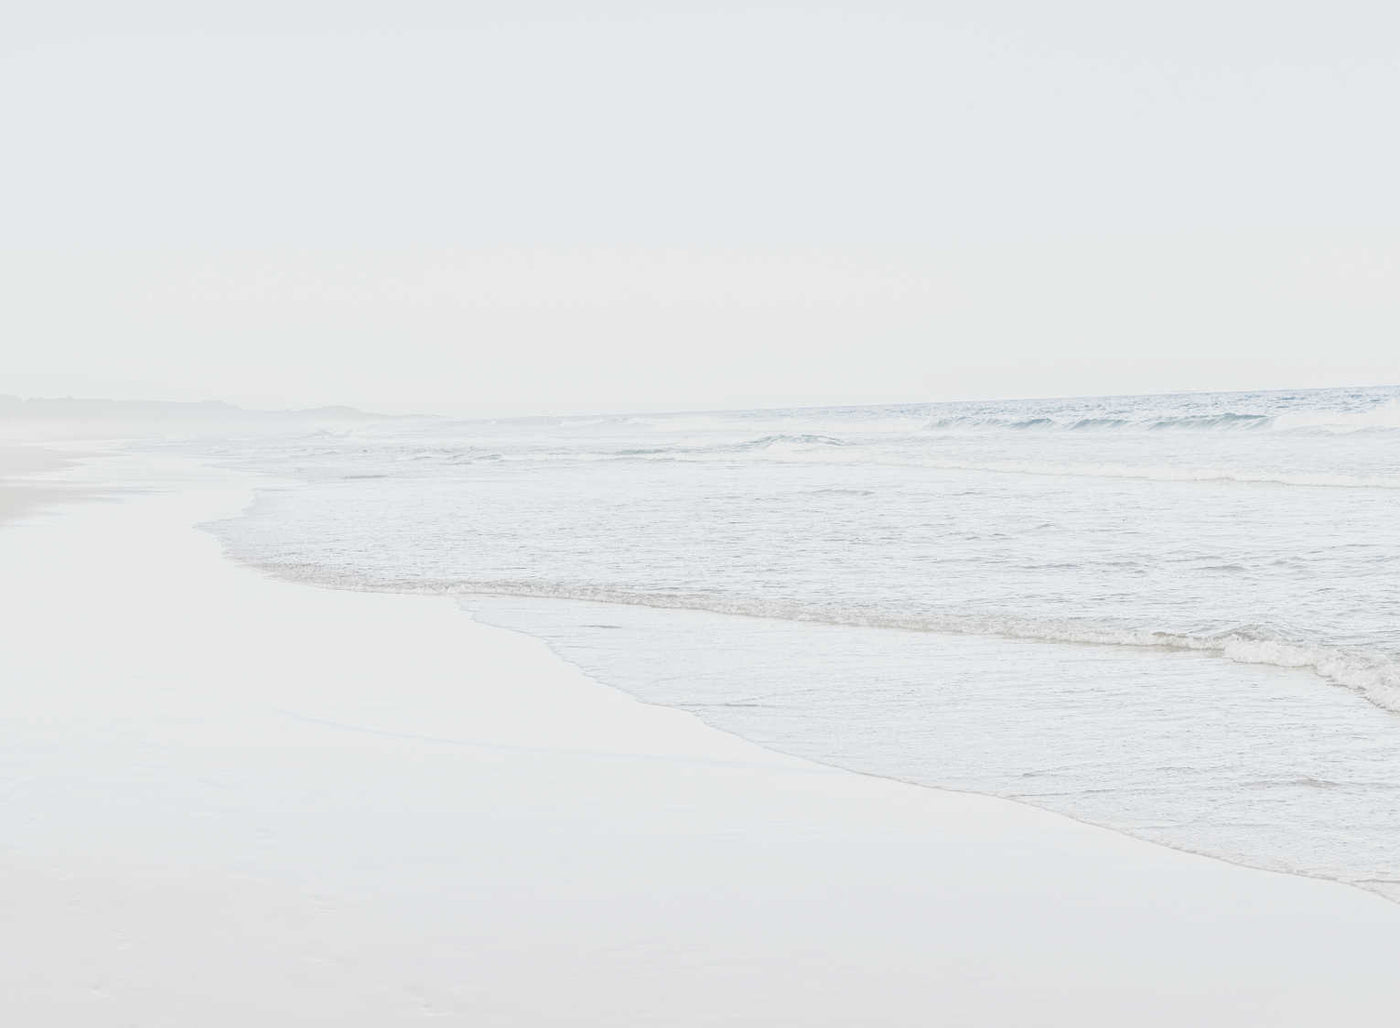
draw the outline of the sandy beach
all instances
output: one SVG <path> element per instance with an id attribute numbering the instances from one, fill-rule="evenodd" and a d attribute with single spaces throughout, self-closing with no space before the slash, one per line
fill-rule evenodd
<path id="1" fill-rule="evenodd" d="M 125 488 L 119 499 L 32 510 L 0 529 L 0 580 L 4 580 L 3 755 L 5 921 L 0 996 L 11 1023 L 29 1025 L 461 1024 L 466 1025 L 1026 1025 L 1390 1023 L 1400 951 L 1400 906 L 1351 887 L 1256 871 L 1161 848 L 1008 802 L 865 777 L 778 755 L 592 682 L 531 638 L 475 624 L 446 599 L 331 591 L 275 580 L 228 561 L 199 524 L 240 511 L 253 479 L 172 459 L 113 456 L 62 473 L 66 483 Z"/>
<path id="2" fill-rule="evenodd" d="M 1400 1006 L 1400 146 L 1387 124 L 1400 91 L 1400 4 L 1060 3 L 373 2 L 109 3 L 9 3 L 0 36 L 0 811 L 0 1028 L 1391 1028 Z"/>

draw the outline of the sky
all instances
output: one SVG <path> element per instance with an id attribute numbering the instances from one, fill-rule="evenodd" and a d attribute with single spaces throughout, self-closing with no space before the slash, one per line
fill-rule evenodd
<path id="1" fill-rule="evenodd" d="M 376 409 L 500 413 L 699 408 L 1400 382 L 1400 146 L 1393 126 L 1400 89 L 1400 6 L 1380 3 L 883 2 L 805 4 L 460 2 L 51 2 L 0 13 L 0 393 L 226 400 L 263 407 L 347 403 Z"/>

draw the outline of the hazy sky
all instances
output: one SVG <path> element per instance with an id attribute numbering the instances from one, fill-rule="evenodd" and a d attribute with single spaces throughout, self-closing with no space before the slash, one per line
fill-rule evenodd
<path id="1" fill-rule="evenodd" d="M 51 2 L 7 5 L 0 17 L 0 390 L 494 411 L 780 404 L 1400 381 L 1400 6 L 1387 3 L 872 2 L 819 4 L 245 2 L 241 4 Z"/>

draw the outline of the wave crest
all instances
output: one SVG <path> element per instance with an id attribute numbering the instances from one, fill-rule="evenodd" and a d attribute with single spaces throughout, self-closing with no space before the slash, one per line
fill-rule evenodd
<path id="1" fill-rule="evenodd" d="M 926 424 L 926 430 L 959 432 L 976 431 L 1062 431 L 1066 432 L 1121 431 L 1151 432 L 1164 431 L 1240 431 L 1263 430 L 1309 434 L 1347 434 L 1355 432 L 1377 432 L 1400 431 L 1400 399 L 1392 399 L 1361 410 L 1220 410 L 1201 413 L 1133 412 L 1075 409 L 1062 409 L 1041 413 L 1005 414 L 976 412 L 938 416 Z"/>

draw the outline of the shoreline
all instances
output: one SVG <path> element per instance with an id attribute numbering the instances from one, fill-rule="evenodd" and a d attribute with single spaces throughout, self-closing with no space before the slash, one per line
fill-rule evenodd
<path id="1" fill-rule="evenodd" d="M 591 680 L 537 639 L 473 621 L 448 598 L 308 588 L 234 563 L 197 524 L 225 515 L 245 498 L 249 476 L 173 459 L 124 456 L 76 477 L 124 475 L 113 503 L 73 505 L 0 526 L 0 566 L 7 582 L 5 621 L 14 635 L 0 659 L 8 693 L 5 798 L 14 830 L 1 856 L 14 887 L 5 988 L 26 1024 L 108 1024 L 121 1017 L 241 1025 L 255 1015 L 283 1023 L 400 1024 L 436 1014 L 463 1024 L 1241 1024 L 1389 1023 L 1400 929 L 1396 904 L 1357 887 L 1175 851 L 1011 800 L 907 784 L 787 757 Z"/>
<path id="2" fill-rule="evenodd" d="M 1134 833 L 1131 829 L 1100 822 L 1015 795 L 979 790 L 975 788 L 926 783 L 914 778 L 862 770 L 757 741 L 696 716 L 710 730 L 755 746 L 767 752 L 797 760 L 834 773 L 850 774 L 933 791 L 993 799 L 1048 814 L 1088 827 L 1105 830 L 1145 844 L 1263 874 L 1280 875 L 1343 886 L 1400 905 L 1400 892 L 1386 892 L 1397 887 L 1393 880 L 1381 879 L 1355 881 L 1290 867 L 1265 865 Z M 657 709 L 685 711 L 681 707 L 650 701 L 626 688 L 603 681 L 565 653 L 552 640 L 524 629 L 501 625 L 475 617 L 469 609 L 473 597 L 504 596 L 517 599 L 523 594 L 465 593 L 404 589 L 281 574 L 278 565 L 260 565 L 238 560 L 225 552 L 225 558 L 276 581 L 335 592 L 420 597 L 444 597 L 455 601 L 465 615 L 479 625 L 541 641 L 555 658 L 575 669 L 581 676 Z M 542 602 L 588 603 L 602 607 L 627 605 L 618 601 L 526 596 Z M 409 737 L 431 742 L 490 747 L 485 741 L 468 743 L 429 736 Z M 704 610 L 705 614 L 716 617 L 757 617 L 749 614 Z M 375 729 L 347 725 L 331 726 L 374 733 Z M 872 626 L 881 631 L 919 631 L 910 629 Z M 1064 644 L 1085 647 L 1105 644 L 1075 642 Z M 1214 655 L 1190 651 L 1205 660 Z M 693 608 L 655 608 L 688 612 Z M 1144 645 L 1144 652 L 1160 652 Z M 1042 640 L 1025 640 L 1040 645 Z"/>
<path id="3" fill-rule="evenodd" d="M 87 494 L 62 481 L 49 477 L 79 463 L 83 457 L 36 444 L 0 441 L 0 528 L 12 522 L 70 501 L 89 498 Z"/>
<path id="4" fill-rule="evenodd" d="M 579 663 L 550 638 L 527 629 L 485 620 L 470 611 L 474 600 L 502 597 L 545 603 L 581 604 L 605 608 L 642 606 L 646 609 L 701 614 L 708 617 L 768 619 L 765 615 L 697 607 L 661 607 L 616 600 L 504 592 L 465 592 L 447 589 L 396 587 L 393 583 L 361 582 L 348 575 L 337 578 L 291 573 L 313 565 L 261 564 L 238 559 L 223 548 L 225 558 L 278 582 L 335 592 L 450 599 L 478 624 L 541 641 L 554 657 L 586 678 L 658 709 L 686 711 L 685 707 L 652 700 L 626 687 L 609 682 Z M 1381 878 L 1355 880 L 1277 864 L 1273 866 L 1138 833 L 1132 830 L 1013 794 L 947 784 L 935 784 L 899 774 L 864 770 L 754 739 L 688 711 L 710 729 L 773 753 L 841 773 L 852 774 L 919 788 L 999 800 L 1114 833 L 1150 845 L 1260 873 L 1281 875 L 1336 884 L 1400 905 L 1396 880 Z M 1181 653 L 1200 659 L 1230 659 L 1207 651 L 1075 640 L 1061 641 L 990 635 L 984 637 L 1041 645 L 1128 648 L 1150 654 Z M 970 633 L 916 629 L 897 626 L 815 622 L 839 627 L 898 632 L 914 631 L 960 638 Z M 1345 688 L 1308 667 L 1300 669 L 1337 688 Z M 1297 666 L 1268 665 L 1286 671 L 1300 670 Z M 1389 710 L 1358 694 L 1389 714 Z"/>

